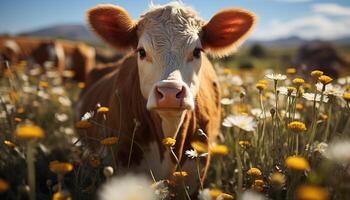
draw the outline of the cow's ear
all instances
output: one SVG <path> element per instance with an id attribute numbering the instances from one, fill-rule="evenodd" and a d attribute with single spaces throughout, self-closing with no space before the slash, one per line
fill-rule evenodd
<path id="1" fill-rule="evenodd" d="M 209 22 L 202 27 L 202 32 L 201 41 L 204 49 L 212 55 L 216 57 L 220 57 L 228 55 L 234 51 L 245 39 L 252 29 L 255 24 L 256 20 L 256 16 L 252 13 L 241 9 L 226 9 L 219 12 L 213 16 Z"/>
<path id="2" fill-rule="evenodd" d="M 116 48 L 121 51 L 126 51 L 132 48 L 136 48 L 137 42 L 136 23 L 132 21 L 131 17 L 129 15 L 126 10 L 121 7 L 109 4 L 103 4 L 92 8 L 88 10 L 86 14 L 87 20 L 92 30 L 98 35 L 105 41 Z"/>

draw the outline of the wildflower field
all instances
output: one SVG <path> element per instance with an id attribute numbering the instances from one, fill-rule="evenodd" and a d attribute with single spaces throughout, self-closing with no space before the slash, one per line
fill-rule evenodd
<path id="1" fill-rule="evenodd" d="M 220 79 L 222 94 L 222 127 L 216 144 L 192 143 L 192 149 L 186 151 L 186 156 L 199 161 L 210 153 L 212 158 L 210 168 L 204 184 L 199 188 L 198 199 L 242 199 L 246 200 L 265 199 L 296 199 L 305 200 L 350 199 L 350 77 L 333 78 L 317 70 L 307 74 L 290 67 L 285 71 L 275 71 L 262 69 L 242 72 L 235 69 L 217 65 L 216 69 Z M 74 116 L 74 109 L 80 92 L 85 85 L 71 80 L 72 73 L 66 70 L 61 77 L 50 63 L 40 67 L 33 67 L 24 60 L 18 64 L 6 68 L 0 79 L 0 199 L 94 199 L 99 191 L 101 199 L 188 199 L 187 186 L 180 190 L 173 190 L 173 185 L 182 184 L 181 177 L 188 175 L 186 171 L 174 172 L 176 182 L 165 180 L 149 180 L 144 178 L 130 175 L 115 179 L 114 161 L 113 149 L 117 148 L 117 137 L 91 138 L 87 136 L 79 137 L 76 132 L 90 126 L 98 126 L 104 130 L 103 121 L 109 108 L 96 105 L 97 109 L 82 116 Z M 99 140 L 102 154 L 90 153 L 84 146 L 83 140 Z M 163 140 L 163 144 L 171 147 L 177 141 Z M 206 136 L 201 129 L 197 133 Z M 74 124 L 75 117 L 81 120 Z M 198 162 L 197 168 L 201 169 L 202 165 Z"/>

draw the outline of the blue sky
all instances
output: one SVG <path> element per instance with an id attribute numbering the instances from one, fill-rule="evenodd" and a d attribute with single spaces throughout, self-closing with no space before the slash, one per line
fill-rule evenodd
<path id="1" fill-rule="evenodd" d="M 232 7 L 238 7 L 247 9 L 256 13 L 259 18 L 258 26 L 254 32 L 252 37 L 260 39 L 271 39 L 287 37 L 294 35 L 306 38 L 315 38 L 332 39 L 346 36 L 350 36 L 350 4 L 350 0 L 244 0 L 183 0 L 184 3 L 193 7 L 198 11 L 202 18 L 209 19 L 216 12 L 223 8 Z M 119 5 L 128 10 L 133 19 L 137 19 L 138 16 L 147 9 L 151 0 L 107 0 L 103 1 L 97 0 L 58 0 L 54 1 L 48 0 L 0 0 L 0 33 L 17 33 L 57 24 L 66 24 L 85 23 L 84 18 L 84 12 L 95 5 L 101 3 L 111 3 Z M 153 4 L 164 4 L 170 0 L 153 0 Z"/>

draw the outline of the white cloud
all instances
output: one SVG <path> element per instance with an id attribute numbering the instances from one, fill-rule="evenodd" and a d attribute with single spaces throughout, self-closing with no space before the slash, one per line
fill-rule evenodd
<path id="1" fill-rule="evenodd" d="M 316 4 L 312 6 L 312 13 L 308 16 L 298 18 L 287 21 L 283 21 L 275 20 L 270 22 L 267 26 L 263 27 L 259 26 L 253 37 L 257 39 L 267 40 L 272 39 L 288 37 L 293 36 L 298 36 L 302 38 L 311 39 L 334 39 L 344 37 L 350 35 L 350 22 L 349 18 L 350 14 L 350 8 L 343 7 L 336 4 Z"/>
<path id="2" fill-rule="evenodd" d="M 324 16 L 318 15 L 314 15 L 284 22 L 280 21 L 275 21 L 271 22 L 268 26 L 257 30 L 253 36 L 254 38 L 263 39 L 270 39 L 281 38 L 291 36 L 298 36 L 304 38 L 311 39 L 315 38 L 328 39 L 333 39 L 350 35 L 350 20 L 344 19 L 332 20 Z"/>
<path id="3" fill-rule="evenodd" d="M 350 16 L 350 7 L 343 6 L 333 3 L 317 3 L 319 4 L 315 4 L 312 6 L 312 10 L 317 13 L 328 15 L 337 16 Z"/>

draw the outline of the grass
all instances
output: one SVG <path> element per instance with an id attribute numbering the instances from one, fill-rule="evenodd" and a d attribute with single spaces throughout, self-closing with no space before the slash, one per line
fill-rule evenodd
<path id="1" fill-rule="evenodd" d="M 232 59 L 220 61 L 217 68 L 222 88 L 222 111 L 223 125 L 216 145 L 210 144 L 207 150 L 199 147 L 204 144 L 193 145 L 193 159 L 197 159 L 197 168 L 201 168 L 199 160 L 208 153 L 213 157 L 206 181 L 200 191 L 200 196 L 209 199 L 220 196 L 224 199 L 244 197 L 248 199 L 247 195 L 259 195 L 274 199 L 350 199 L 349 146 L 341 144 L 349 140 L 350 132 L 350 103 L 345 94 L 349 91 L 349 83 L 341 84 L 335 79 L 329 84 L 318 83 L 321 90 L 317 90 L 315 84 L 320 81 L 315 76 L 310 83 L 298 84 L 293 73 L 280 80 L 263 76 L 266 68 L 290 67 L 285 58 L 290 57 L 291 51 L 268 50 L 266 58 L 251 58 L 245 50 L 241 52 Z M 104 149 L 104 157 L 99 154 L 88 154 L 81 141 L 94 138 L 83 137 L 79 139 L 74 133 L 74 108 L 83 84 L 74 83 L 67 77 L 61 78 L 53 67 L 48 66 L 45 70 L 32 69 L 24 72 L 31 67 L 24 61 L 5 70 L 0 80 L 0 140 L 0 199 L 19 199 L 23 198 L 38 199 L 66 199 L 91 199 L 100 185 L 110 179 L 117 164 L 113 154 L 118 145 L 116 137 L 110 137 L 100 142 Z M 182 178 L 186 173 L 180 171 L 175 173 L 182 188 L 173 190 L 171 184 L 155 183 L 159 199 L 170 199 L 173 191 L 177 191 L 177 195 L 189 200 L 188 188 Z M 80 121 L 78 127 L 83 131 L 86 126 L 100 126 L 102 133 L 106 132 L 103 122 L 103 113 L 108 112 L 108 108 L 100 108 L 102 117 Z M 244 71 L 234 69 L 246 60 L 260 69 Z M 23 126 L 29 129 L 30 134 L 24 137 L 18 133 Z M 44 136 L 38 136 L 34 130 L 43 130 Z M 172 150 L 172 141 L 166 145 Z M 330 84 L 335 87 L 330 91 Z M 199 130 L 199 134 L 206 135 Z"/>

